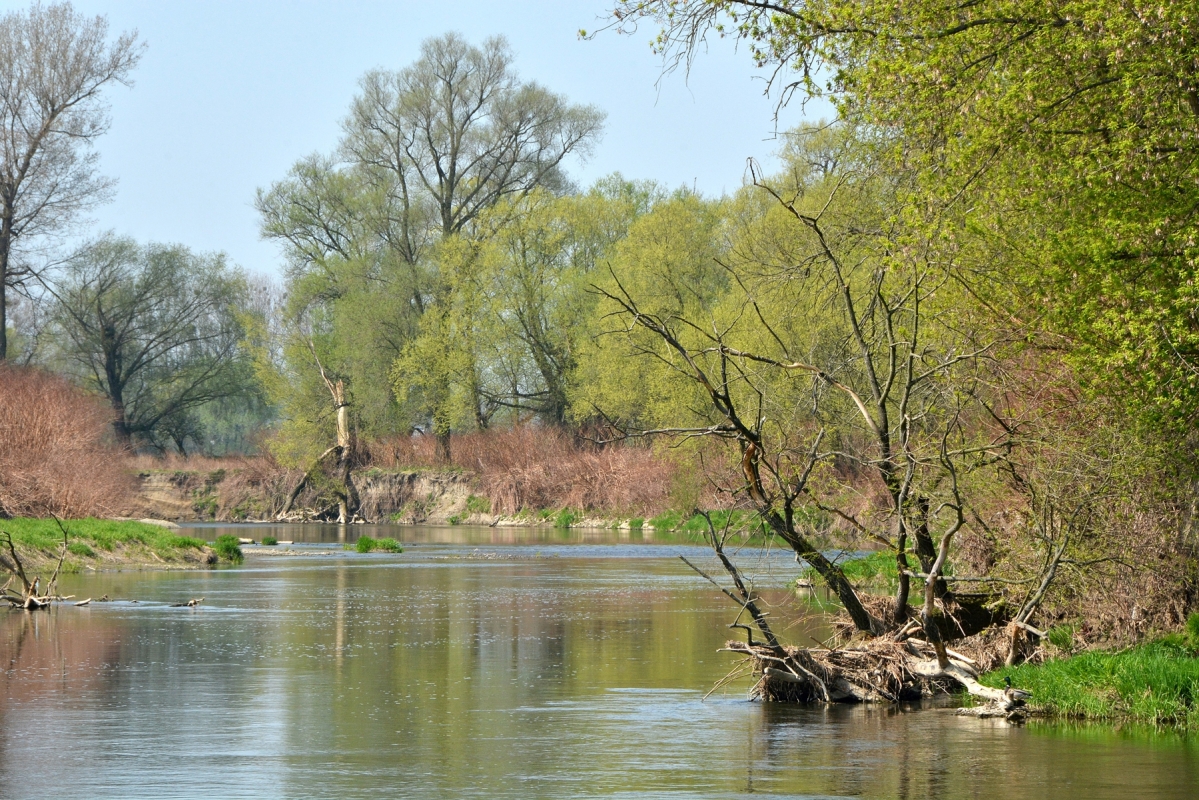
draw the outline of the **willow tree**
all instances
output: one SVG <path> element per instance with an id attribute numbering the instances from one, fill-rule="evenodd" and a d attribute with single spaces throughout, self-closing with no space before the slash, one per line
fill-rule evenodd
<path id="1" fill-rule="evenodd" d="M 484 211 L 504 200 L 518 198 L 541 186 L 554 191 L 567 186 L 563 163 L 571 154 L 586 155 L 600 133 L 603 115 L 592 107 L 576 105 L 536 84 L 518 79 L 507 42 L 496 36 L 476 48 L 454 33 L 424 41 L 418 61 L 399 71 L 373 71 L 364 76 L 343 127 L 344 133 L 336 159 L 299 165 L 291 178 L 258 195 L 266 235 L 282 241 L 293 266 L 293 284 L 303 284 L 312 303 L 326 306 L 330 315 L 352 317 L 373 302 L 369 295 L 385 294 L 404 321 L 392 326 L 397 334 L 390 342 L 403 345 L 432 306 L 452 307 L 452 281 L 444 280 L 431 253 L 434 245 L 466 231 Z M 370 281 L 369 292 L 342 294 L 336 284 L 343 265 L 365 262 L 387 265 L 387 278 Z M 450 414 L 437 406 L 451 393 L 443 387 L 420 394 L 428 401 L 420 411 L 438 435 L 443 457 L 448 458 Z M 372 366 L 373 380 L 385 385 L 397 351 L 390 361 Z M 335 359 L 321 355 L 327 367 L 336 368 Z M 425 325 L 429 327 L 440 318 L 434 314 Z M 427 356 L 435 361 L 444 355 L 434 352 Z"/>
<path id="2" fill-rule="evenodd" d="M 147 445 L 159 449 L 172 440 L 182 453 L 187 437 L 203 440 L 193 412 L 214 401 L 242 397 L 254 391 L 253 375 L 241 347 L 243 333 L 241 314 L 247 292 L 245 275 L 227 265 L 222 255 L 197 255 L 179 246 L 139 245 L 130 239 L 110 238 L 94 243 L 67 261 L 51 290 L 55 300 L 52 321 L 54 358 L 62 368 L 107 398 L 114 412 L 113 426 L 117 440 L 126 446 Z"/>
<path id="3" fill-rule="evenodd" d="M 75 12 L 68 2 L 43 6 L 36 4 L 27 11 L 10 11 L 0 18 L 0 361 L 8 357 L 8 293 L 24 284 L 33 274 L 32 243 L 62 231 L 82 213 L 109 197 L 114 182 L 96 173 L 97 154 L 91 147 L 110 125 L 101 92 L 110 84 L 130 84 L 130 76 L 142 53 L 135 32 L 125 33 L 109 42 L 107 21 L 102 15 L 89 19 Z"/>

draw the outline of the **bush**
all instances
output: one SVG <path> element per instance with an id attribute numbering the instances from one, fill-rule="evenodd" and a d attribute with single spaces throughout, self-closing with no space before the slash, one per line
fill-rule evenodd
<path id="1" fill-rule="evenodd" d="M 127 470 L 127 457 L 111 443 L 112 412 L 99 400 L 57 376 L 35 369 L 0 366 L 0 516 L 80 518 L 92 516 L 119 516 L 128 511 L 136 492 L 132 476 Z"/>
<path id="2" fill-rule="evenodd" d="M 377 542 L 369 536 L 363 535 L 357 541 L 355 548 L 358 553 L 368 553 L 376 549 Z"/>
<path id="3" fill-rule="evenodd" d="M 487 514 L 491 512 L 491 502 L 486 498 L 477 496 L 472 494 L 468 498 L 466 502 L 466 510 L 470 513 L 474 513 Z"/>
<path id="4" fill-rule="evenodd" d="M 1199 611 L 1189 615 L 1185 625 L 1185 636 L 1188 646 L 1199 651 Z"/>
<path id="5" fill-rule="evenodd" d="M 261 544 L 265 546 L 274 546 L 278 544 L 278 538 L 271 536 L 264 536 L 261 540 Z"/>
<path id="6" fill-rule="evenodd" d="M 454 467 L 475 472 L 487 508 L 467 506 L 471 513 L 517 514 L 521 509 L 567 508 L 644 513 L 666 507 L 675 465 L 646 446 L 596 445 L 582 440 L 561 429 L 538 425 L 521 425 L 514 428 L 453 435 L 451 443 L 452 464 L 442 464 L 437 456 L 435 436 L 408 436 L 369 443 L 369 463 L 380 468 L 397 469 Z"/>
<path id="7" fill-rule="evenodd" d="M 403 546 L 393 538 L 387 537 L 376 540 L 376 549 L 386 552 L 393 553 L 403 553 Z"/>
<path id="8" fill-rule="evenodd" d="M 219 557 L 230 561 L 234 563 L 241 563 L 244 559 L 244 555 L 240 547 L 238 537 L 231 535 L 222 535 L 217 538 L 215 542 L 215 551 Z"/>
<path id="9" fill-rule="evenodd" d="M 569 509 L 562 509 L 556 516 L 554 522 L 554 526 L 561 529 L 570 528 L 581 516 Z"/>

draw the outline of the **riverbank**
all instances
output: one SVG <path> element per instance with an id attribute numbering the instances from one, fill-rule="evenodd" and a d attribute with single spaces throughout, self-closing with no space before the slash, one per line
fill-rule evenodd
<path id="1" fill-rule="evenodd" d="M 484 496 L 477 474 L 451 469 L 399 470 L 368 469 L 353 473 L 361 504 L 359 517 L 367 523 L 413 525 L 475 525 L 495 527 L 535 527 L 646 530 L 701 534 L 707 524 L 703 517 L 670 509 L 643 516 L 558 506 L 525 508 L 513 514 L 496 513 L 490 500 Z M 291 510 L 281 519 L 276 518 L 296 477 L 266 476 L 248 468 L 207 470 L 155 470 L 139 472 L 138 513 L 152 517 L 181 521 L 254 523 L 279 521 L 302 523 L 327 521 L 337 513 L 335 507 L 323 502 L 320 493 L 304 490 Z M 715 511 L 712 522 L 720 528 L 732 514 L 736 525 L 749 521 L 747 512 Z"/>
<path id="2" fill-rule="evenodd" d="M 172 523 L 160 521 L 110 520 L 88 518 L 62 521 L 68 533 L 68 549 L 61 571 L 68 574 L 92 571 L 130 569 L 198 569 L 215 565 L 217 554 L 201 539 L 180 535 Z M 64 535 L 53 519 L 16 518 L 0 520 L 0 530 L 10 534 L 17 555 L 32 580 L 33 573 L 52 570 L 59 560 Z"/>
<path id="3" fill-rule="evenodd" d="M 1010 677 L 1014 686 L 1033 693 L 1029 704 L 1039 715 L 1052 718 L 1166 725 L 1199 730 L 1199 614 L 1192 614 L 1185 632 L 1120 650 L 1083 652 L 1059 659 L 997 670 L 982 676 L 980 683 L 1002 689 L 1004 677 Z"/>

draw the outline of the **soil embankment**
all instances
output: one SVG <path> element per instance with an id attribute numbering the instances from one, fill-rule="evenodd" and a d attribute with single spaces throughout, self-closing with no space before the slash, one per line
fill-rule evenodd
<path id="1" fill-rule="evenodd" d="M 139 511 L 148 516 L 167 519 L 241 522 L 252 521 L 274 521 L 284 505 L 288 486 L 287 480 L 266 480 L 243 474 L 236 470 L 217 470 L 210 472 L 170 471 L 145 472 L 139 475 Z M 474 476 L 456 471 L 398 471 L 366 470 L 353 476 L 361 500 L 360 517 L 369 522 L 494 524 L 499 518 L 487 512 L 489 504 L 474 495 Z M 313 521 L 325 519 L 332 509 L 318 489 L 304 492 L 286 518 L 291 521 Z"/>

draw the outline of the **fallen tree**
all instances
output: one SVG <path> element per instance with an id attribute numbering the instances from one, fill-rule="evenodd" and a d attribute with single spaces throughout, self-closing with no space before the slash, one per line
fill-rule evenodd
<path id="1" fill-rule="evenodd" d="M 29 611 L 47 608 L 53 601 L 69 599 L 60 597 L 56 594 L 57 580 L 70 545 L 68 532 L 59 519 L 54 519 L 63 535 L 63 540 L 58 560 L 50 579 L 43 586 L 41 576 L 36 576 L 30 580 L 13 541 L 11 533 L 0 528 L 0 542 L 8 552 L 0 554 L 0 567 L 10 574 L 9 580 L 0 589 L 0 601 L 7 602 L 13 607 L 19 607 Z M 18 582 L 19 586 L 13 588 L 13 582 Z"/>

